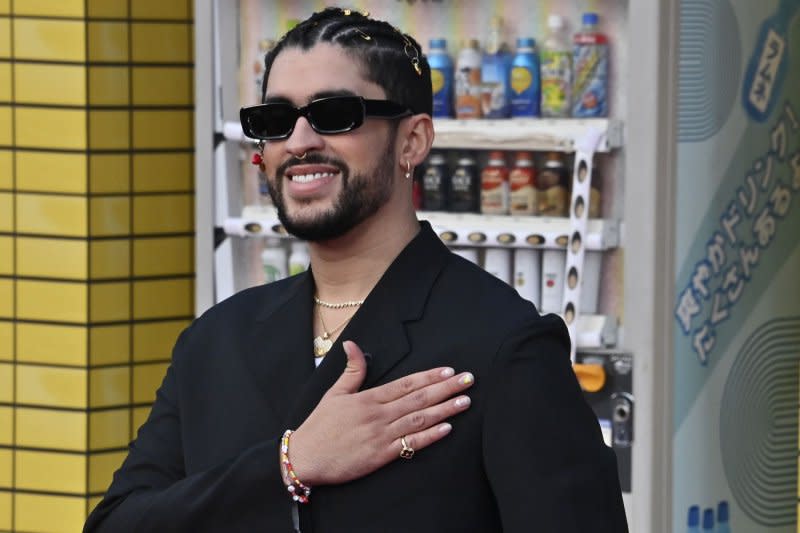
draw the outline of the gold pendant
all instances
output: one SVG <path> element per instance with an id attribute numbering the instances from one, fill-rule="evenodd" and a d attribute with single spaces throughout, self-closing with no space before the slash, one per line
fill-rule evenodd
<path id="1" fill-rule="evenodd" d="M 330 339 L 326 333 L 324 336 L 319 336 L 315 337 L 313 341 L 315 357 L 324 357 L 331 348 L 333 343 Z"/>

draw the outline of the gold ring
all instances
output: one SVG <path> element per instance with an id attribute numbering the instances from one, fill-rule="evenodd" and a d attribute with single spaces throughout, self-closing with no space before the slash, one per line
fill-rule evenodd
<path id="1" fill-rule="evenodd" d="M 409 446 L 406 441 L 406 437 L 404 436 L 400 438 L 402 449 L 400 452 L 400 457 L 404 459 L 411 459 L 415 453 L 414 449 Z"/>
<path id="2" fill-rule="evenodd" d="M 307 151 L 303 153 L 302 156 L 294 156 L 299 160 L 303 160 L 305 159 L 307 155 Z"/>

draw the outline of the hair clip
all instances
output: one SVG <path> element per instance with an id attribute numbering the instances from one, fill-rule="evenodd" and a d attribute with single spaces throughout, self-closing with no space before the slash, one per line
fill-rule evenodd
<path id="1" fill-rule="evenodd" d="M 357 28 L 353 29 L 365 40 L 367 41 L 371 41 L 371 37 L 363 32 L 363 31 Z"/>
<path id="2" fill-rule="evenodd" d="M 404 52 L 408 58 L 409 58 L 416 73 L 420 76 L 422 75 L 422 71 L 419 62 L 419 53 L 417 49 L 411 42 L 406 35 L 398 31 L 403 39 L 405 43 L 404 48 Z M 413 50 L 413 54 L 409 52 L 409 47 Z"/>

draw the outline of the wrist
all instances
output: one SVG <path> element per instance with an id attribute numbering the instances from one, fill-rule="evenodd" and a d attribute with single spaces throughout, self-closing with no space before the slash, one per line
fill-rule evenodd
<path id="1" fill-rule="evenodd" d="M 282 436 L 279 449 L 281 472 L 287 491 L 293 500 L 300 503 L 308 503 L 311 492 L 311 487 L 302 481 L 294 470 L 290 455 L 290 441 L 293 431 L 287 429 Z"/>

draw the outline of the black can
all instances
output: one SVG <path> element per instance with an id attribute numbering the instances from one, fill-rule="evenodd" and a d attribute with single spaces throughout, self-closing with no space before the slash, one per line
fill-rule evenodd
<path id="1" fill-rule="evenodd" d="M 453 212 L 479 212 L 480 208 L 480 176 L 475 158 L 468 154 L 463 154 L 459 158 L 455 169 L 450 180 L 449 200 L 450 200 L 449 210 Z"/>
<path id="2" fill-rule="evenodd" d="M 422 182 L 423 194 L 423 209 L 433 211 L 446 211 L 448 208 L 448 194 L 449 172 L 447 161 L 443 154 L 439 153 L 432 153 L 428 159 Z"/>

